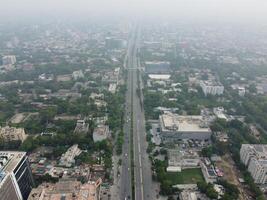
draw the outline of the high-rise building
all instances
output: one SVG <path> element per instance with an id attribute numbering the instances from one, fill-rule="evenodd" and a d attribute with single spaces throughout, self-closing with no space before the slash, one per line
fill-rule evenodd
<path id="1" fill-rule="evenodd" d="M 0 151 L 0 199 L 3 200 L 26 200 L 28 197 L 34 185 L 34 183 L 31 171 L 30 166 L 26 152 Z"/>
<path id="2" fill-rule="evenodd" d="M 242 144 L 240 151 L 240 158 L 243 163 L 247 166 L 248 170 L 253 178 L 255 183 L 260 184 L 266 184 L 267 182 L 267 145 L 257 144 Z"/>

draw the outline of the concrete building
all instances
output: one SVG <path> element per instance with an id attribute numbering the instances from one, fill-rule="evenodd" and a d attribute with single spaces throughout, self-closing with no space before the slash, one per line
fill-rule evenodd
<path id="1" fill-rule="evenodd" d="M 176 172 L 181 172 L 182 169 L 191 168 L 195 168 L 199 167 L 200 159 L 197 153 L 196 152 L 188 151 L 183 151 L 179 149 L 172 149 L 168 150 L 168 164 L 167 171 Z"/>
<path id="2" fill-rule="evenodd" d="M 204 121 L 202 116 L 192 116 L 194 115 L 188 116 L 183 116 L 168 112 L 163 113 L 165 114 L 160 115 L 159 120 L 161 132 L 161 135 L 163 142 L 176 142 L 183 139 L 190 139 L 205 140 L 209 140 L 211 135 L 211 131 L 206 122 Z"/>
<path id="3" fill-rule="evenodd" d="M 182 191 L 179 196 L 179 199 L 184 200 L 197 200 L 198 198 L 195 192 L 189 191 Z"/>
<path id="4" fill-rule="evenodd" d="M 245 87 L 240 86 L 236 89 L 238 89 L 238 92 L 239 96 L 243 96 L 241 97 L 245 96 L 246 91 Z"/>
<path id="5" fill-rule="evenodd" d="M 227 120 L 228 119 L 225 114 L 225 111 L 223 107 L 215 107 L 214 109 L 213 107 L 213 112 L 217 118 Z"/>
<path id="6" fill-rule="evenodd" d="M 18 128 L 6 126 L 4 127 L 0 127 L 0 139 L 1 137 L 4 141 L 8 142 L 13 141 L 19 141 L 23 142 L 27 137 L 23 128 Z"/>
<path id="7" fill-rule="evenodd" d="M 59 166 L 71 167 L 75 162 L 75 159 L 74 158 L 79 155 L 82 151 L 79 149 L 77 144 L 76 144 L 72 146 L 63 154 L 62 155 L 59 162 Z"/>
<path id="8" fill-rule="evenodd" d="M 108 88 L 109 92 L 111 92 L 113 95 L 116 91 L 117 85 L 116 83 L 110 83 L 109 86 L 109 90 Z"/>
<path id="9" fill-rule="evenodd" d="M 202 173 L 204 178 L 207 183 L 213 183 L 217 181 L 217 176 L 214 166 L 210 164 L 208 165 L 207 163 L 201 162 L 200 164 Z"/>
<path id="10" fill-rule="evenodd" d="M 201 87 L 204 94 L 206 95 L 210 94 L 211 95 L 222 95 L 224 91 L 224 86 L 220 83 L 212 81 L 200 81 L 200 87 Z"/>
<path id="11" fill-rule="evenodd" d="M 28 158 L 25 152 L 0 151 L 0 199 L 3 200 L 26 200 L 28 197 L 34 184 L 34 183 L 29 163 Z"/>
<path id="12" fill-rule="evenodd" d="M 242 144 L 240 151 L 240 158 L 243 163 L 247 166 L 248 170 L 253 178 L 255 183 L 260 184 L 266 184 L 267 182 L 267 145 L 257 144 Z"/>
<path id="13" fill-rule="evenodd" d="M 89 129 L 89 124 L 84 121 L 86 120 L 77 120 L 76 126 L 74 130 L 74 133 L 87 133 Z"/>
<path id="14" fill-rule="evenodd" d="M 32 190 L 32 191 L 29 196 L 28 200 L 98 200 L 100 199 L 99 195 L 99 191 L 102 181 L 103 180 L 99 179 L 95 182 L 90 182 L 83 184 L 80 182 L 76 181 L 66 180 L 57 182 L 56 184 L 48 183 L 43 184 Z"/>
<path id="15" fill-rule="evenodd" d="M 109 127 L 106 125 L 99 125 L 94 129 L 93 134 L 93 138 L 94 142 L 96 142 L 104 140 L 108 138 L 109 134 Z"/>
<path id="16" fill-rule="evenodd" d="M 76 80 L 80 78 L 84 78 L 84 74 L 83 74 L 82 70 L 77 70 L 79 71 L 74 71 L 72 74 L 73 79 Z"/>
<path id="17" fill-rule="evenodd" d="M 2 59 L 2 61 L 3 65 L 14 65 L 16 62 L 16 57 L 13 55 L 6 55 L 8 56 L 4 56 Z"/>

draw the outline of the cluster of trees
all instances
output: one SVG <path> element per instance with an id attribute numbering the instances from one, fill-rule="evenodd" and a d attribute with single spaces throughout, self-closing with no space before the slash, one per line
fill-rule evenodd
<path id="1" fill-rule="evenodd" d="M 123 131 L 120 131 L 118 135 L 117 136 L 116 147 L 116 151 L 117 155 L 121 155 L 122 151 L 122 147 L 124 139 L 123 141 L 123 134 L 124 136 Z"/>
<path id="2" fill-rule="evenodd" d="M 218 198 L 218 194 L 214 188 L 214 185 L 210 183 L 202 182 L 198 182 L 197 184 L 198 188 L 200 191 L 201 192 L 206 194 L 207 196 L 208 197 L 212 199 L 216 199 Z"/>
<path id="3" fill-rule="evenodd" d="M 49 183 L 54 183 L 58 182 L 59 178 L 53 177 L 51 175 L 47 174 L 40 176 L 35 176 L 34 179 L 36 186 L 37 186 L 44 182 Z"/>
<path id="4" fill-rule="evenodd" d="M 163 161 L 156 159 L 152 162 L 152 167 L 153 173 L 152 178 L 157 181 L 160 182 L 160 194 L 165 195 L 171 195 L 178 191 L 176 189 L 172 187 L 172 181 L 167 179 L 166 178 L 167 175 L 165 174 L 167 173 L 165 169 L 166 169 L 167 165 L 167 162 L 165 161 Z"/>
<path id="5" fill-rule="evenodd" d="M 124 113 L 124 104 L 125 96 L 126 86 L 122 86 L 118 89 L 120 90 L 114 94 L 108 93 L 105 95 L 105 99 L 107 103 L 108 122 L 107 122 L 110 128 L 114 133 L 117 131 L 122 131 L 123 125 L 124 119 L 123 121 Z"/>
<path id="6" fill-rule="evenodd" d="M 163 106 L 163 98 L 164 98 L 162 94 L 157 92 L 151 92 L 146 90 L 145 89 L 143 93 L 144 95 L 144 102 L 145 114 L 147 118 L 156 119 L 158 119 L 158 117 L 160 113 L 154 111 L 154 108 L 161 106 Z"/>
<path id="7" fill-rule="evenodd" d="M 247 117 L 247 121 L 250 122 L 258 123 L 263 129 L 267 130 L 267 100 L 266 96 L 252 96 L 248 95 L 246 99 L 244 101 L 242 105 L 242 111 Z"/>
<path id="8" fill-rule="evenodd" d="M 237 186 L 234 185 L 227 182 L 228 181 L 223 180 L 219 180 L 218 183 L 219 184 L 223 186 L 225 191 L 225 192 L 221 199 L 223 200 L 227 200 L 238 199 L 240 191 L 239 193 L 239 191 L 237 187 Z"/>
<path id="9" fill-rule="evenodd" d="M 219 198 L 222 200 L 231 200 L 238 199 L 239 195 L 239 191 L 236 185 L 231 184 L 224 180 L 220 180 L 219 179 L 218 184 L 223 186 L 224 188 L 224 194 Z M 209 198 L 214 199 L 218 199 L 218 194 L 214 188 L 214 185 L 210 183 L 202 182 L 198 182 L 197 185 L 200 192 L 205 193 Z"/>

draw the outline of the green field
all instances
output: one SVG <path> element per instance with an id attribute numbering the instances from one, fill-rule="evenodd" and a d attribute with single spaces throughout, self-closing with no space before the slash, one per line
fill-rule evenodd
<path id="1" fill-rule="evenodd" d="M 183 172 L 167 172 L 167 176 L 166 179 L 172 181 L 172 184 L 194 184 L 200 181 L 204 181 L 204 179 L 200 168 L 195 168 L 191 169 L 185 169 L 181 171 Z"/>

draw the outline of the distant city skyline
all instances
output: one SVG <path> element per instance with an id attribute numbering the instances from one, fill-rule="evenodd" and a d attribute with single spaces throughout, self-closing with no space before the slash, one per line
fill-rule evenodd
<path id="1" fill-rule="evenodd" d="M 84 17 L 92 15 L 96 15 L 103 16 L 108 15 L 149 16 L 159 16 L 163 17 L 172 16 L 170 17 L 179 16 L 193 18 L 200 17 L 209 18 L 213 17 L 221 19 L 240 20 L 244 19 L 247 20 L 263 20 L 267 19 L 266 9 L 267 11 L 267 1 L 261 0 L 192 0 L 131 0 L 127 1 L 121 0 L 100 0 L 96 1 L 92 0 L 87 1 L 83 0 L 71 0 L 67 1 L 63 0 L 22 0 L 24 1 L 16 0 L 9 1 L 5 0 L 0 1 L 0 16 L 16 18 L 16 16 L 37 16 L 63 16 Z"/>

